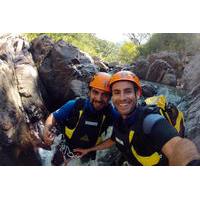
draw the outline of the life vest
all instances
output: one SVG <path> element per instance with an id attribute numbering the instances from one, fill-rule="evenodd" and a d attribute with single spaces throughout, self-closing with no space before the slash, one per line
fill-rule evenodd
<path id="1" fill-rule="evenodd" d="M 70 114 L 70 116 L 65 122 L 65 133 L 66 139 L 68 142 L 71 148 L 75 148 L 80 147 L 85 148 L 89 148 L 95 145 L 96 144 L 100 143 L 101 139 L 101 135 L 108 127 L 109 126 L 112 119 L 110 108 L 108 105 L 108 108 L 103 112 L 92 113 L 87 108 L 86 110 L 85 105 L 86 99 L 82 98 L 78 98 L 80 99 L 77 99 L 73 109 L 72 110 Z"/>
<path id="2" fill-rule="evenodd" d="M 116 123 L 114 127 L 115 137 L 116 144 L 120 151 L 123 153 L 130 164 L 138 166 L 139 165 L 147 166 L 160 165 L 168 165 L 167 160 L 165 156 L 160 152 L 157 151 L 153 145 L 149 140 L 147 135 L 144 134 L 142 126 L 143 120 L 146 115 L 152 113 L 151 110 L 149 110 L 145 109 L 145 110 L 141 109 L 138 113 L 137 119 L 137 123 L 133 124 L 128 128 L 125 124 L 124 125 L 122 120 L 121 120 L 117 122 Z M 144 112 L 146 113 L 141 113 Z"/>
<path id="3" fill-rule="evenodd" d="M 169 122 L 172 126 L 174 126 L 177 131 L 179 135 L 179 136 L 184 137 L 185 126 L 184 125 L 184 117 L 182 112 L 172 103 L 171 102 L 167 103 L 166 97 L 162 95 L 158 96 L 156 96 L 150 97 L 146 99 L 145 100 L 145 104 L 151 106 L 157 106 L 160 110 L 159 109 L 160 114 L 164 116 Z"/>

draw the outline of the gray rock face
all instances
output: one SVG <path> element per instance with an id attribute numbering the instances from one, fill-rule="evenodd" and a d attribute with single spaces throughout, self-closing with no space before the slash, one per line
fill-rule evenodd
<path id="1" fill-rule="evenodd" d="M 37 65 L 39 66 L 43 61 L 44 59 L 49 53 L 53 47 L 53 42 L 51 38 L 50 38 L 46 35 L 42 35 L 32 41 L 31 43 L 30 50 L 31 54 L 32 52 L 33 59 L 36 64 Z"/>
<path id="2" fill-rule="evenodd" d="M 173 70 L 171 73 L 169 72 L 165 74 L 161 82 L 162 83 L 167 85 L 176 86 L 177 84 L 177 80 L 175 74 L 174 75 Z"/>
<path id="3" fill-rule="evenodd" d="M 142 96 L 146 97 L 144 98 L 151 97 L 157 94 L 157 89 L 153 84 L 147 83 L 149 84 L 142 84 Z"/>
<path id="4" fill-rule="evenodd" d="M 200 131 L 200 85 L 199 81 L 200 75 L 200 55 L 196 53 L 196 55 L 192 57 L 190 61 L 185 67 L 183 76 L 183 80 L 184 88 L 189 92 L 187 96 L 185 98 L 188 102 L 187 108 L 186 119 L 186 129 L 187 127 L 186 133 L 189 138 L 193 139 L 197 136 L 199 135 Z"/>
<path id="5" fill-rule="evenodd" d="M 147 58 L 150 64 L 152 64 L 156 60 L 160 59 L 166 61 L 174 70 L 176 77 L 179 78 L 182 76 L 183 68 L 183 63 L 180 58 L 178 54 L 175 52 L 171 52 L 163 51 L 161 52 L 152 54 Z"/>
<path id="6" fill-rule="evenodd" d="M 1 134 L 6 134 L 9 138 L 13 138 L 16 133 L 16 126 L 19 122 L 22 114 L 21 107 L 22 109 L 22 103 L 19 95 L 17 91 L 16 82 L 17 81 L 15 77 L 14 76 L 14 72 L 11 66 L 3 62 L 1 62 L 0 67 L 0 86 L 1 84 L 0 93 L 0 116 L 1 114 L 0 122 L 0 126 Z"/>
<path id="7" fill-rule="evenodd" d="M 132 72 L 134 72 L 139 78 L 144 80 L 146 77 L 147 71 L 148 73 L 149 66 L 149 62 L 145 59 L 141 59 L 137 60 L 134 64 L 134 68 L 133 66 Z"/>
<path id="8" fill-rule="evenodd" d="M 176 86 L 176 77 L 173 69 L 166 61 L 159 59 L 160 60 L 155 60 L 149 67 L 148 71 L 146 75 L 146 80 L 156 82 L 165 84 L 173 86 Z"/>
<path id="9" fill-rule="evenodd" d="M 173 86 L 177 86 L 177 80 L 180 80 L 182 76 L 184 67 L 184 61 L 180 59 L 178 54 L 174 52 L 169 52 L 165 51 L 163 52 L 155 53 L 148 56 L 147 59 L 138 59 L 134 64 L 134 68 L 130 71 L 133 71 L 138 77 L 142 79 L 165 84 Z"/>
<path id="10" fill-rule="evenodd" d="M 188 90 L 192 90 L 197 84 L 199 82 L 200 74 L 200 66 L 199 68 L 200 60 L 200 54 L 196 54 L 198 55 L 193 56 L 188 64 L 185 66 L 183 74 L 182 80 L 184 84 L 184 86 L 183 87 Z"/>
<path id="11" fill-rule="evenodd" d="M 13 152 L 7 157 L 11 156 L 11 162 L 17 164 L 22 165 L 26 162 L 26 158 L 21 155 L 28 149 L 32 151 L 32 159 L 34 156 L 34 147 L 36 144 L 31 130 L 31 126 L 34 118 L 34 124 L 42 120 L 46 117 L 47 111 L 44 105 L 40 94 L 39 85 L 39 79 L 36 68 L 32 59 L 32 57 L 29 51 L 29 44 L 20 36 L 19 36 L 9 34 L 0 36 L 0 117 L 0 134 L 13 144 L 8 149 L 9 143 L 0 145 L 0 151 L 4 152 L 4 146 L 8 146 L 6 152 Z M 33 113 L 32 107 L 36 107 Z M 5 163 L 0 163 L 3 165 L 8 165 Z M 22 158 L 24 162 L 20 161 Z"/>
<path id="12" fill-rule="evenodd" d="M 109 68 L 106 64 L 97 57 L 92 58 L 94 59 L 95 66 L 96 64 L 99 68 L 99 71 L 106 72 L 108 72 Z"/>

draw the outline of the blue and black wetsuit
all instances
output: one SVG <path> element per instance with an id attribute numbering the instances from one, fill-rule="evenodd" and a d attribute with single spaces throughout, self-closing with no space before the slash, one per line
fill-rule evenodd
<path id="1" fill-rule="evenodd" d="M 78 148 L 89 148 L 96 145 L 100 140 L 102 133 L 108 129 L 108 127 L 113 125 L 113 122 L 119 115 L 110 103 L 107 107 L 100 111 L 96 111 L 93 107 L 89 99 L 82 99 L 80 98 L 76 100 L 71 100 L 69 101 L 59 109 L 53 113 L 55 120 L 59 123 L 63 124 L 65 127 L 64 133 L 67 144 L 71 149 Z"/>
<path id="2" fill-rule="evenodd" d="M 157 113 L 157 110 L 152 110 L 151 108 L 140 106 L 138 106 L 134 112 L 126 119 L 119 118 L 114 125 L 113 133 L 111 138 L 115 141 L 119 150 L 123 153 L 130 164 L 133 165 L 166 165 L 168 164 L 167 160 L 165 156 L 161 154 L 161 150 L 164 144 L 171 139 L 176 136 L 177 136 L 177 132 L 175 128 L 169 124 L 169 122 L 161 115 Z"/>

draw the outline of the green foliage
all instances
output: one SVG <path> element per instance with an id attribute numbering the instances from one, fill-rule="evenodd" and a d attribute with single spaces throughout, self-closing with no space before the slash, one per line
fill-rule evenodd
<path id="1" fill-rule="evenodd" d="M 188 33 L 154 33 L 156 34 L 152 34 L 152 35 L 147 43 L 138 47 L 138 51 L 139 51 L 141 55 L 147 56 L 149 54 L 161 51 L 167 51 L 165 50 L 171 51 L 175 51 L 181 53 L 191 52 L 199 50 L 200 44 L 200 34 Z"/>
<path id="2" fill-rule="evenodd" d="M 196 51 L 200 49 L 200 34 L 190 33 L 159 33 L 149 34 L 145 33 L 139 34 L 128 34 L 132 38 L 132 42 L 125 42 L 124 44 L 118 45 L 114 43 L 104 40 L 98 38 L 92 33 L 45 33 L 47 35 L 51 37 L 54 41 L 63 40 L 67 42 L 72 44 L 77 47 L 81 50 L 89 54 L 94 57 L 97 57 L 104 61 L 109 62 L 118 62 L 122 64 L 130 64 L 140 55 L 144 56 L 161 51 L 175 51 L 181 53 L 192 52 Z M 44 33 L 26 33 L 25 35 L 29 41 L 30 41 Z M 144 44 L 140 46 L 141 40 L 145 37 L 150 37 L 148 41 Z M 138 41 L 137 46 L 135 42 L 136 38 L 139 42 Z"/>
<path id="3" fill-rule="evenodd" d="M 134 43 L 130 42 L 126 42 L 120 47 L 119 54 L 119 60 L 124 64 L 131 64 L 134 60 L 135 59 L 138 57 L 139 53 L 137 47 Z"/>
<path id="4" fill-rule="evenodd" d="M 97 38 L 94 33 L 44 33 L 53 39 L 54 41 L 63 40 L 67 42 L 72 44 L 77 47 L 81 50 L 85 52 L 86 52 L 92 56 L 96 56 L 105 61 L 109 62 L 118 61 L 118 55 L 119 47 L 115 44 L 111 42 Z M 27 33 L 29 34 L 25 34 L 28 40 L 30 41 L 42 34 L 45 34 L 43 33 Z"/>

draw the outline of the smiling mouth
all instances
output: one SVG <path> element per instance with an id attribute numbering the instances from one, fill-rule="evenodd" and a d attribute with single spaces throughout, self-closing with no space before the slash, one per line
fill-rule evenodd
<path id="1" fill-rule="evenodd" d="M 129 105 L 126 103 L 121 103 L 123 104 L 119 104 L 119 108 L 126 109 Z"/>

